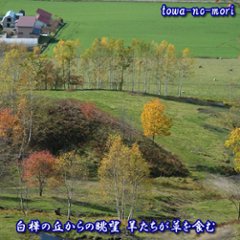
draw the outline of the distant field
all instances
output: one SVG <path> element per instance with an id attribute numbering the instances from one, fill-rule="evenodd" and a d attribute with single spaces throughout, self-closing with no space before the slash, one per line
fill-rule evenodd
<path id="1" fill-rule="evenodd" d="M 200 98 L 205 99 L 211 99 L 228 102 L 232 102 L 239 99 L 240 93 L 240 59 L 195 59 L 194 75 L 190 79 L 185 81 L 183 88 L 184 91 L 183 96 L 187 96 Z M 175 90 L 176 93 L 176 87 Z"/>
<path id="2" fill-rule="evenodd" d="M 240 30 L 239 26 L 240 20 L 239 16 L 226 18 L 213 18 L 208 16 L 203 18 L 194 18 L 190 16 L 183 18 L 163 18 L 160 13 L 161 3 L 135 3 L 107 2 L 103 3 L 99 2 L 69 2 L 36 1 L 28 0 L 0 0 L 0 13 L 4 15 L 7 10 L 16 10 L 25 9 L 27 14 L 33 15 L 38 7 L 43 8 L 51 12 L 56 16 L 60 16 L 66 21 L 67 25 L 60 33 L 59 38 L 68 39 L 73 39 L 77 38 L 81 41 L 83 48 L 87 48 L 95 38 L 103 36 L 124 39 L 128 43 L 134 38 L 142 39 L 148 41 L 160 41 L 165 39 L 175 44 L 178 50 L 188 47 L 191 49 L 194 56 L 207 57 L 221 57 L 230 58 L 237 57 L 239 50 L 238 46 L 239 44 Z M 191 7 L 194 4 L 176 4 L 171 5 Z M 205 6 L 212 6 L 216 4 L 202 4 Z"/>

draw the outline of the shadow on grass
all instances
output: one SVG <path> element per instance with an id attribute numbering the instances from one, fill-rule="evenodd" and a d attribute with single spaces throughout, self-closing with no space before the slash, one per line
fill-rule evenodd
<path id="1" fill-rule="evenodd" d="M 139 219 L 143 219 L 147 221 L 149 221 L 154 220 L 159 222 L 162 221 L 173 219 L 177 217 L 180 217 L 180 213 L 179 215 L 178 212 L 176 208 L 170 206 L 164 205 L 164 208 L 160 211 L 162 212 L 156 213 L 158 214 L 152 212 L 150 216 L 148 212 L 148 215 L 141 215 L 141 213 L 138 217 Z"/>
<path id="2" fill-rule="evenodd" d="M 76 206 L 82 206 L 90 208 L 96 210 L 102 211 L 105 212 L 114 213 L 116 212 L 112 209 L 108 207 L 103 206 L 98 204 L 95 204 L 87 202 L 73 200 L 72 203 L 73 204 Z M 66 199 L 59 198 L 57 197 L 53 197 L 53 199 L 59 202 L 64 203 L 66 202 Z"/>
<path id="3" fill-rule="evenodd" d="M 5 196 L 0 196 L 0 200 L 4 200 L 8 201 L 17 202 L 19 201 L 19 197 L 15 197 Z M 25 199 L 23 199 L 24 201 L 33 202 L 32 200 L 28 199 L 23 198 Z"/>
<path id="4" fill-rule="evenodd" d="M 210 166 L 200 165 L 196 165 L 196 167 L 194 169 L 195 171 L 211 173 L 212 174 L 220 174 L 226 176 L 236 175 L 236 173 L 232 167 L 230 166 L 215 166 L 217 167 Z"/>
<path id="5" fill-rule="evenodd" d="M 203 128 L 207 130 L 212 132 L 223 133 L 228 133 L 229 130 L 225 128 L 222 128 L 208 124 L 203 124 Z"/>

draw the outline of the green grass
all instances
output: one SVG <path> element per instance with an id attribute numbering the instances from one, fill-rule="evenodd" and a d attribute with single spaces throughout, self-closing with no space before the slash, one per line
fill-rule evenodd
<path id="1" fill-rule="evenodd" d="M 148 41 L 157 41 L 166 40 L 175 44 L 178 50 L 187 47 L 191 49 L 194 56 L 209 57 L 225 57 L 229 58 L 236 57 L 239 52 L 238 44 L 240 32 L 239 25 L 239 16 L 224 18 L 213 18 L 209 16 L 201 18 L 196 18 L 189 16 L 182 18 L 163 18 L 160 13 L 161 3 L 137 3 L 107 2 L 103 3 L 99 2 L 55 2 L 50 1 L 14 0 L 0 0 L 1 12 L 3 14 L 10 9 L 16 10 L 25 9 L 28 15 L 33 15 L 38 7 L 43 8 L 51 12 L 56 16 L 60 16 L 65 20 L 67 24 L 66 28 L 60 33 L 59 38 L 66 39 L 80 39 L 83 48 L 88 48 L 95 38 L 105 36 L 111 38 L 120 38 L 126 40 L 126 43 L 130 43 L 133 38 L 136 38 Z M 176 4 L 168 4 L 170 5 L 191 7 L 195 5 L 210 7 L 215 5 L 215 3 L 209 4 Z"/>
<path id="2" fill-rule="evenodd" d="M 193 222 L 200 217 L 204 222 L 208 219 L 216 221 L 218 223 L 226 222 L 236 218 L 236 212 L 233 205 L 228 201 L 222 198 L 207 188 L 207 186 L 203 187 L 202 184 L 189 178 L 185 179 L 177 178 L 162 178 L 154 179 L 152 183 L 152 190 L 148 191 L 148 195 L 141 198 L 136 213 L 136 217 L 140 219 L 145 219 L 150 216 L 158 222 L 163 220 L 177 218 L 186 219 Z M 15 224 L 19 219 L 23 219 L 26 223 L 32 219 L 39 219 L 41 222 L 48 221 L 52 223 L 57 219 L 66 222 L 66 215 L 60 217 L 54 214 L 54 210 L 58 207 L 62 207 L 62 213 L 66 214 L 66 202 L 62 189 L 58 190 L 47 189 L 42 198 L 38 197 L 34 192 L 34 189 L 30 189 L 29 196 L 31 200 L 28 205 L 28 215 L 24 217 L 21 212 L 16 210 L 19 201 L 13 191 L 9 194 L 0 193 L 0 206 L 6 208 L 0 211 L 0 226 L 1 238 L 10 240 L 21 239 L 15 232 Z M 73 199 L 80 203 L 73 202 L 73 212 L 76 216 L 71 219 L 74 224 L 80 219 L 84 221 L 95 221 L 101 219 L 109 220 L 116 217 L 113 203 L 105 203 L 99 191 L 99 182 L 76 183 L 74 186 L 74 194 Z M 6 197 L 14 199 L 8 203 L 2 202 L 2 197 Z M 155 234 L 156 239 L 163 239 L 169 235 Z M 192 234 L 184 237 L 187 239 L 198 239 Z M 96 204 L 100 208 L 105 208 L 105 210 L 100 212 L 96 211 Z M 139 234 L 144 239 L 149 239 L 149 235 Z M 174 234 L 169 234 L 170 239 L 177 239 Z M 88 204 L 88 214 L 86 214 L 86 209 L 84 202 Z M 3 188 L 3 192 L 8 192 L 8 188 Z M 84 193 L 86 189 L 90 195 Z M 25 239 L 30 239 L 25 236 Z"/>
<path id="3" fill-rule="evenodd" d="M 220 101 L 231 102 L 239 99 L 240 91 L 239 79 L 240 77 L 240 59 L 195 59 L 194 68 L 194 75 L 187 80 L 184 81 L 183 88 L 183 96 L 193 97 L 197 98 L 206 99 L 212 99 Z M 174 88 L 175 92 L 171 93 L 176 96 L 177 87 Z"/>

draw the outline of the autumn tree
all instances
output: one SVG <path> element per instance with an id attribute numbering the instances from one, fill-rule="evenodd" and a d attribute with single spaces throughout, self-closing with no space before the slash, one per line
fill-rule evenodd
<path id="1" fill-rule="evenodd" d="M 3 56 L 1 60 L 0 78 L 1 82 L 1 86 L 0 88 L 2 105 L 7 107 L 10 113 L 12 118 L 16 118 L 13 125 L 11 121 L 6 121 L 2 120 L 2 122 L 8 130 L 8 134 L 7 136 L 8 142 L 11 147 L 8 153 L 11 157 L 11 161 L 16 161 L 16 167 L 18 174 L 19 183 L 18 190 L 20 194 L 20 203 L 21 209 L 25 215 L 23 200 L 24 202 L 23 192 L 26 188 L 23 179 L 23 159 L 27 152 L 29 144 L 31 140 L 32 126 L 32 104 L 33 96 L 32 92 L 35 87 L 33 82 L 31 78 L 25 77 L 23 73 L 26 71 L 26 67 L 25 62 L 28 58 L 30 53 L 26 51 L 26 48 L 19 46 L 10 46 Z M 27 70 L 31 72 L 30 68 Z"/>
<path id="2" fill-rule="evenodd" d="M 21 131 L 21 127 L 19 124 L 19 120 L 17 116 L 13 112 L 10 108 L 4 108 L 0 110 L 0 162 L 0 177 L 5 174 L 7 174 L 7 169 L 12 166 L 11 164 L 11 160 L 15 157 L 13 152 L 14 144 L 15 143 L 19 140 L 19 136 Z"/>
<path id="3" fill-rule="evenodd" d="M 175 77 L 176 77 L 177 67 L 176 62 L 177 64 L 176 51 L 175 46 L 172 44 L 168 44 L 164 58 L 163 76 L 164 78 L 164 95 L 166 96 L 168 95 L 168 91 L 169 83 L 174 81 Z"/>
<path id="4" fill-rule="evenodd" d="M 33 184 L 38 185 L 39 191 L 39 196 L 42 196 L 43 192 L 49 178 L 53 176 L 55 167 L 56 161 L 55 157 L 50 153 L 47 151 L 40 151 L 38 152 L 33 152 L 28 158 L 24 160 L 24 178 L 30 185 Z"/>
<path id="5" fill-rule="evenodd" d="M 24 164 L 23 160 L 28 153 L 30 143 L 32 138 L 33 124 L 33 105 L 32 84 L 26 79 L 26 86 L 18 89 L 19 93 L 18 99 L 16 107 L 16 114 L 18 121 L 18 127 L 20 130 L 15 135 L 14 139 L 18 139 L 15 142 L 15 146 L 17 153 L 17 157 L 16 162 L 19 181 L 19 187 L 21 207 L 25 215 L 24 194 L 27 195 L 27 187 L 24 182 Z"/>
<path id="6" fill-rule="evenodd" d="M 132 62 L 132 47 L 126 47 L 123 40 L 115 39 L 108 39 L 105 37 L 95 39 L 93 43 L 90 48 L 85 51 L 82 57 L 83 61 L 82 60 L 83 66 L 87 71 L 88 79 L 91 78 L 94 83 L 94 87 L 103 88 L 108 85 L 110 89 L 122 90 L 124 85 L 125 78 L 126 72 L 130 67 Z"/>
<path id="7" fill-rule="evenodd" d="M 13 137 L 13 138 L 17 137 L 19 130 L 20 130 L 19 121 L 18 117 L 13 113 L 11 109 L 7 108 L 0 110 L 0 138 L 5 139 L 9 137 Z"/>
<path id="8" fill-rule="evenodd" d="M 63 182 L 65 187 L 66 191 L 68 206 L 68 213 L 67 215 L 69 221 L 71 216 L 72 202 L 74 184 L 76 180 L 83 180 L 87 178 L 88 176 L 88 170 L 86 162 L 74 151 L 69 151 L 71 152 L 67 152 L 60 155 L 57 161 L 56 170 L 57 168 L 58 175 Z"/>
<path id="9" fill-rule="evenodd" d="M 114 55 L 110 53 L 111 51 L 109 47 L 109 42 L 106 37 L 102 37 L 101 39 L 98 38 L 94 40 L 90 48 L 87 49 L 82 56 L 83 61 L 82 62 L 88 74 L 88 79 L 92 78 L 92 87 L 98 88 L 103 88 L 104 81 L 107 79 L 107 74 L 109 66 L 110 59 L 109 57 Z"/>
<path id="10" fill-rule="evenodd" d="M 4 55 L 1 59 L 0 78 L 1 83 L 0 90 L 1 98 L 9 102 L 9 106 L 11 103 L 12 107 L 14 107 L 17 97 L 19 89 L 20 80 L 23 69 L 23 65 L 22 64 L 25 60 L 26 59 L 28 54 L 26 50 L 26 48 L 19 46 L 21 47 L 13 47 L 7 51 L 6 51 Z"/>
<path id="11" fill-rule="evenodd" d="M 78 54 L 78 49 L 80 44 L 78 40 L 69 40 L 63 41 L 65 40 L 60 40 L 54 48 L 54 56 L 58 63 L 62 71 L 62 80 L 64 87 L 65 90 L 67 84 L 69 89 L 71 82 L 73 74 L 73 68 L 76 64 L 76 62 L 75 60 Z"/>
<path id="12" fill-rule="evenodd" d="M 216 183 L 220 182 L 215 181 L 215 185 L 217 185 L 221 192 L 225 193 L 226 197 L 233 203 L 237 211 L 238 217 L 238 221 L 240 218 L 240 191 L 239 184 L 236 180 L 232 179 L 225 179 L 221 178 L 220 184 L 216 184 Z M 240 128 L 234 128 L 231 132 L 228 138 L 225 142 L 225 146 L 230 149 L 233 152 L 234 156 L 234 168 L 237 173 L 240 173 Z M 221 188 L 220 186 L 221 183 Z"/>
<path id="13" fill-rule="evenodd" d="M 172 125 L 171 119 L 165 115 L 165 106 L 157 99 L 155 99 L 145 104 L 144 107 L 141 117 L 142 124 L 144 131 L 144 135 L 147 136 L 152 136 L 153 142 L 154 140 L 156 135 L 162 135 L 166 136 L 171 135 L 169 131 Z"/>
<path id="14" fill-rule="evenodd" d="M 144 41 L 142 41 L 135 39 L 132 42 L 131 46 L 133 54 L 134 59 L 132 60 L 135 67 L 133 70 L 133 74 L 135 72 L 137 76 L 138 80 L 138 89 L 146 94 L 147 90 L 147 89 L 150 84 L 150 79 L 149 77 L 151 72 L 153 68 L 152 66 L 153 44 L 151 43 L 147 43 Z M 143 85 L 143 90 L 140 90 L 140 85 Z M 132 90 L 133 88 L 133 84 L 132 84 Z"/>
<path id="15" fill-rule="evenodd" d="M 24 69 L 24 70 L 21 77 L 23 79 L 31 79 L 37 89 L 43 89 L 47 90 L 49 88 L 47 87 L 53 88 L 55 84 L 55 73 L 56 75 L 55 67 L 51 59 L 45 54 L 41 53 L 40 49 L 39 47 L 35 47 L 32 53 L 30 53 L 23 63 Z"/>
<path id="16" fill-rule="evenodd" d="M 178 66 L 179 74 L 178 79 L 179 77 L 178 84 L 178 96 L 181 97 L 182 93 L 183 81 L 189 79 L 189 78 L 193 73 L 193 60 L 190 56 L 190 52 L 189 48 L 185 48 L 182 52 L 182 56 L 178 59 Z"/>
<path id="17" fill-rule="evenodd" d="M 162 91 L 162 83 L 164 76 L 164 62 L 165 58 L 166 50 L 168 46 L 168 42 L 164 40 L 163 41 L 159 43 L 155 43 L 154 46 L 154 55 L 153 53 L 154 63 L 156 63 L 152 66 L 154 66 L 156 83 L 157 89 L 158 96 L 159 95 L 161 95 Z"/>
<path id="18" fill-rule="evenodd" d="M 133 60 L 132 57 L 132 48 L 130 47 L 125 47 L 124 45 L 124 41 L 122 40 L 119 40 L 115 41 L 115 60 L 116 66 L 115 66 L 118 71 L 118 75 L 117 75 L 119 79 L 118 84 L 118 90 L 122 91 L 123 90 L 124 82 L 124 73 L 130 66 Z"/>
<path id="19" fill-rule="evenodd" d="M 231 131 L 231 132 L 228 139 L 225 142 L 225 146 L 230 149 L 231 149 L 234 155 L 234 165 L 235 171 L 239 173 L 240 171 L 240 128 L 236 128 Z"/>
<path id="20" fill-rule="evenodd" d="M 100 180 L 105 192 L 114 199 L 116 206 L 118 217 L 121 220 L 128 218 L 128 219 L 132 218 L 141 190 L 149 174 L 149 170 L 148 165 L 142 156 L 137 144 L 135 144 L 131 147 L 124 145 L 120 136 L 118 135 L 111 135 L 108 140 L 107 144 L 108 150 L 104 157 L 101 161 L 98 173 Z"/>

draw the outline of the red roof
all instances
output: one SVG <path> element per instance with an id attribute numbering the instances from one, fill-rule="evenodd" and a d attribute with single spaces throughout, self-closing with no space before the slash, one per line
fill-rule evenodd
<path id="1" fill-rule="evenodd" d="M 39 8 L 38 10 L 37 8 L 37 13 L 40 15 L 42 15 L 50 18 L 52 15 L 52 14 L 44 10 Z"/>
<path id="2" fill-rule="evenodd" d="M 41 15 L 38 15 L 37 17 L 37 21 L 38 20 L 46 24 L 49 24 L 51 19 L 52 18 L 48 18 Z"/>
<path id="3" fill-rule="evenodd" d="M 37 19 L 42 22 L 46 24 L 49 24 L 52 16 L 52 14 L 44 10 L 39 8 L 38 10 L 37 8 Z"/>
<path id="4" fill-rule="evenodd" d="M 34 16 L 21 16 L 17 22 L 16 25 L 18 27 L 33 27 L 35 23 L 36 19 Z"/>

